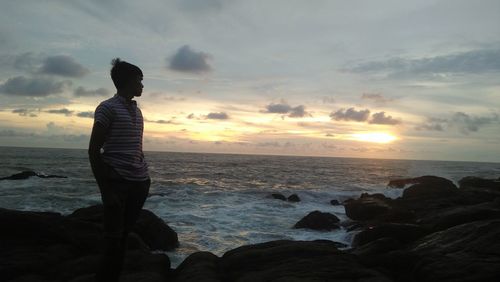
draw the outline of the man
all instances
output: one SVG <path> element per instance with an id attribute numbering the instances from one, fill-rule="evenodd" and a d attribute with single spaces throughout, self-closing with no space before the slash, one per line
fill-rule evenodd
<path id="1" fill-rule="evenodd" d="M 117 92 L 113 97 L 100 103 L 94 113 L 94 122 L 89 147 L 89 157 L 92 170 L 100 190 L 104 213 L 103 219 L 105 246 L 100 267 L 96 275 L 96 281 L 118 281 L 123 264 L 127 246 L 127 238 L 139 215 L 149 192 L 150 180 L 147 167 L 142 149 L 143 125 L 143 118 L 141 112 L 133 98 L 141 96 L 143 87 L 142 81 L 143 77 L 142 71 L 136 66 L 117 58 L 112 61 L 111 76 Z"/>

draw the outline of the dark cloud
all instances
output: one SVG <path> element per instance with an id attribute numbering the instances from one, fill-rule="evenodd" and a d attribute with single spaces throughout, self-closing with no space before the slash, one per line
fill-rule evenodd
<path id="1" fill-rule="evenodd" d="M 80 112 L 76 114 L 78 117 L 87 118 L 94 118 L 94 112 L 92 111 L 87 111 L 83 112 Z"/>
<path id="2" fill-rule="evenodd" d="M 294 107 L 293 107 L 290 112 L 289 117 L 296 118 L 302 117 L 311 116 L 308 112 L 305 111 L 305 106 L 301 105 L 298 106 Z"/>
<path id="3" fill-rule="evenodd" d="M 361 97 L 364 100 L 369 100 L 379 104 L 384 104 L 393 100 L 394 99 L 387 98 L 382 95 L 378 93 L 363 93 Z"/>
<path id="4" fill-rule="evenodd" d="M 346 109 L 348 110 L 342 109 L 331 113 L 330 116 L 333 120 L 342 121 L 340 120 L 348 121 L 352 121 L 363 122 L 368 120 L 370 113 L 371 112 L 367 109 L 358 111 L 351 107 L 352 108 Z"/>
<path id="5" fill-rule="evenodd" d="M 4 67 L 11 67 L 15 69 L 25 71 L 32 72 L 36 69 L 43 59 L 43 56 L 30 52 L 14 55 L 4 55 L 0 56 L 0 64 Z"/>
<path id="6" fill-rule="evenodd" d="M 285 103 L 278 103 L 276 104 L 272 103 L 268 105 L 267 104 L 265 113 L 274 113 L 285 114 L 289 113 L 292 109 L 293 108 L 289 105 Z"/>
<path id="7" fill-rule="evenodd" d="M 152 120 L 146 119 L 145 121 L 153 123 L 164 124 L 178 124 L 176 123 L 172 120 L 162 120 L 164 119 L 156 120 Z"/>
<path id="8" fill-rule="evenodd" d="M 225 120 L 229 119 L 229 117 L 227 113 L 223 112 L 211 112 L 213 113 L 209 113 L 206 117 L 206 119 L 212 119 Z"/>
<path id="9" fill-rule="evenodd" d="M 67 116 L 71 116 L 72 115 L 74 111 L 72 111 L 68 109 L 64 108 L 60 109 L 48 110 L 45 112 L 55 114 L 62 114 Z"/>
<path id="10" fill-rule="evenodd" d="M 16 109 L 12 110 L 12 113 L 16 113 L 20 115 L 21 116 L 37 117 L 37 116 L 34 112 L 33 114 L 33 110 L 24 108 L 18 108 L 20 109 Z"/>
<path id="11" fill-rule="evenodd" d="M 175 55 L 169 59 L 169 68 L 176 71 L 196 73 L 206 72 L 212 69 L 208 63 L 208 59 L 212 56 L 206 53 L 193 51 L 188 45 L 184 45 L 183 47 L 179 48 Z"/>
<path id="12" fill-rule="evenodd" d="M 185 118 L 190 119 L 194 119 L 195 117 L 193 113 L 190 114 Z"/>
<path id="13" fill-rule="evenodd" d="M 422 74 L 470 73 L 473 74 L 491 72 L 500 72 L 500 49 L 488 49 L 484 50 L 473 50 L 468 52 L 418 59 L 394 58 L 384 61 L 376 61 L 359 64 L 351 68 L 344 69 L 344 71 L 356 73 L 369 73 L 386 72 L 391 76 L 417 75 Z"/>
<path id="14" fill-rule="evenodd" d="M 28 78 L 23 76 L 16 76 L 18 77 L 9 78 L 5 83 L 0 85 L 0 92 L 4 93 L 8 95 L 28 96 L 33 97 L 40 97 L 47 96 L 53 94 L 57 94 L 63 92 L 66 85 L 70 85 L 72 83 L 68 81 L 56 81 L 51 78 L 39 77 L 32 78 Z"/>
<path id="15" fill-rule="evenodd" d="M 372 117 L 369 123 L 374 124 L 392 125 L 396 125 L 401 123 L 401 121 L 393 118 L 392 116 L 388 115 L 386 117 L 385 112 L 380 112 L 372 114 Z"/>
<path id="16" fill-rule="evenodd" d="M 312 115 L 306 111 L 305 112 L 305 107 L 304 105 L 300 105 L 293 107 L 286 103 L 287 102 L 282 101 L 281 103 L 272 103 L 266 106 L 266 110 L 262 111 L 264 113 L 288 114 L 289 117 L 296 118 L 310 116 Z"/>
<path id="17" fill-rule="evenodd" d="M 469 134 L 471 132 L 477 132 L 482 126 L 487 125 L 493 123 L 499 123 L 499 117 L 496 113 L 490 116 L 484 117 L 471 116 L 465 113 L 461 112 L 456 112 L 451 119 L 451 123 L 455 126 L 457 126 L 460 131 L 465 134 Z"/>
<path id="18" fill-rule="evenodd" d="M 447 118 L 428 118 L 426 122 L 420 124 L 415 127 L 416 130 L 437 131 L 443 131 L 446 129 L 456 128 L 460 133 L 467 135 L 473 132 L 478 132 L 482 126 L 496 123 L 500 123 L 500 119 L 498 114 L 494 113 L 487 116 L 472 116 L 463 112 L 455 112 L 451 117 Z"/>
<path id="19" fill-rule="evenodd" d="M 57 55 L 55 56 L 49 56 L 43 61 L 42 65 L 38 71 L 39 73 L 55 75 L 63 76 L 68 77 L 83 77 L 90 71 L 77 62 L 73 57 L 65 55 Z"/>
<path id="20" fill-rule="evenodd" d="M 86 96 L 86 97 L 93 96 L 106 96 L 110 94 L 110 92 L 108 89 L 104 88 L 98 88 L 93 90 L 91 89 L 87 89 L 81 86 L 77 88 L 76 88 L 74 92 L 74 95 L 79 97 Z"/>

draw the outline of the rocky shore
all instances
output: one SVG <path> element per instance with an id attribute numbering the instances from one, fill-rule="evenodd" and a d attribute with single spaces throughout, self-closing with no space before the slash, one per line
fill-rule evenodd
<path id="1" fill-rule="evenodd" d="M 176 269 L 172 269 L 168 257 L 152 250 L 172 250 L 179 245 L 177 234 L 164 222 L 149 211 L 143 210 L 134 232 L 130 237 L 122 281 L 284 281 L 496 281 L 500 281 L 500 179 L 486 179 L 466 177 L 459 181 L 459 187 L 449 180 L 433 176 L 424 176 L 416 178 L 392 180 L 388 185 L 394 189 L 405 189 L 401 198 L 391 199 L 381 194 L 363 194 L 357 199 L 351 199 L 342 203 L 350 220 L 341 222 L 335 215 L 313 210 L 296 224 L 293 228 L 311 228 L 325 231 L 344 228 L 355 234 L 351 248 L 347 249 L 342 244 L 330 241 L 274 241 L 253 245 L 243 246 L 227 252 L 220 257 L 208 252 L 196 252 L 187 257 Z M 57 213 L 22 211 L 0 209 L 0 281 L 92 281 L 102 243 L 101 206 L 93 206 L 77 210 L 66 216 Z M 290 200 L 300 204 L 300 199 L 294 197 Z"/>

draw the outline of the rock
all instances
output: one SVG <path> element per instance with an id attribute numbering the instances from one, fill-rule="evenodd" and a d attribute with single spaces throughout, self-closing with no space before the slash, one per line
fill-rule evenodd
<path id="1" fill-rule="evenodd" d="M 213 282 L 222 281 L 221 273 L 219 273 L 219 263 L 220 259 L 212 253 L 208 252 L 197 252 L 188 256 L 177 268 L 174 273 L 174 281 L 185 282 L 196 282 L 200 281 L 209 282 Z"/>
<path id="2" fill-rule="evenodd" d="M 102 227 L 99 223 L 81 220 L 76 216 L 64 216 L 58 213 L 46 212 L 19 211 L 0 208 L 0 225 L 4 227 L 0 233 L 0 276 L 3 281 L 84 281 L 91 279 L 96 269 L 96 264 L 99 260 L 103 247 Z M 166 255 L 151 254 L 150 249 L 137 234 L 131 233 L 128 239 L 128 247 L 126 259 L 125 273 L 134 277 L 160 277 L 162 281 L 169 277 L 170 262 Z M 80 211 L 76 214 L 83 216 L 84 212 Z M 160 281 L 156 280 L 137 280 L 140 281 Z M 97 208 L 89 208 L 94 211 Z"/>
<path id="3" fill-rule="evenodd" d="M 340 220 L 334 215 L 329 213 L 325 213 L 318 211 L 313 211 L 303 218 L 298 222 L 294 226 L 294 228 L 307 228 L 317 230 L 327 230 L 327 231 L 340 228 L 338 224 Z"/>
<path id="4" fill-rule="evenodd" d="M 451 227 L 475 221 L 485 220 L 489 219 L 500 218 L 500 206 L 492 202 L 487 202 L 475 205 L 457 206 L 443 209 L 438 212 L 430 214 L 419 221 L 419 225 L 425 226 L 435 232 L 447 229 Z"/>
<path id="5" fill-rule="evenodd" d="M 220 270 L 224 281 L 340 281 L 390 281 L 387 277 L 376 271 L 362 266 L 354 256 L 338 250 L 333 242 L 324 240 L 316 241 L 292 241 L 282 240 L 241 247 L 230 251 L 223 255 L 220 262 Z"/>
<path id="6" fill-rule="evenodd" d="M 383 238 L 390 238 L 404 244 L 414 241 L 419 238 L 424 236 L 430 232 L 421 227 L 417 225 L 411 224 L 405 224 L 387 223 L 376 226 L 370 227 L 359 233 L 354 237 L 353 244 L 355 246 L 361 246 L 376 240 Z"/>
<path id="7" fill-rule="evenodd" d="M 275 193 L 271 194 L 271 196 L 272 198 L 281 200 L 285 201 L 288 199 L 283 195 L 278 193 Z"/>
<path id="8" fill-rule="evenodd" d="M 427 176 L 426 181 L 420 181 L 413 185 L 407 188 L 403 192 L 403 199 L 414 198 L 427 198 L 448 197 L 456 195 L 458 192 L 457 188 L 451 181 L 444 178 Z M 422 179 L 420 178 L 414 178 L 417 179 Z"/>
<path id="9" fill-rule="evenodd" d="M 459 187 L 460 189 L 473 188 L 488 188 L 488 189 L 500 191 L 500 179 L 486 179 L 472 176 L 468 176 L 461 179 L 458 183 L 459 183 Z"/>
<path id="10" fill-rule="evenodd" d="M 500 239 L 500 219 L 477 221 L 460 225 L 438 232 L 429 235 L 418 240 L 410 251 L 414 253 L 421 258 L 414 266 L 412 273 L 420 281 L 497 281 L 500 276 Z"/>
<path id="11" fill-rule="evenodd" d="M 335 200 L 331 200 L 330 203 L 332 205 L 340 205 L 341 204 L 338 200 L 334 199 Z"/>
<path id="12" fill-rule="evenodd" d="M 178 236 L 176 232 L 165 223 L 165 222 L 150 211 L 143 209 L 138 219 L 134 228 L 134 232 L 138 234 L 142 239 L 151 249 L 156 250 L 160 250 L 169 251 L 174 249 L 179 246 Z"/>
<path id="13" fill-rule="evenodd" d="M 155 250 L 160 250 L 169 251 L 179 247 L 178 234 L 161 219 L 149 211 L 143 209 L 141 212 L 133 231 L 138 234 L 141 239 L 147 244 L 150 249 Z M 101 224 L 103 212 L 102 204 L 88 207 L 75 210 L 69 217 L 70 218 L 94 223 Z"/>
<path id="14" fill-rule="evenodd" d="M 402 188 L 409 184 L 420 184 L 430 186 L 455 186 L 452 181 L 449 180 L 441 177 L 433 176 L 421 176 L 419 177 L 413 178 L 399 179 L 391 180 L 388 184 L 389 187 Z"/>
<path id="15" fill-rule="evenodd" d="M 300 202 L 301 200 L 297 194 L 293 194 L 289 196 L 287 200 L 290 202 Z"/>
<path id="16" fill-rule="evenodd" d="M 36 176 L 42 178 L 67 178 L 66 176 L 50 175 L 39 174 L 33 171 L 24 171 L 19 173 L 11 175 L 12 176 L 4 177 L 0 178 L 0 180 L 21 180 L 26 179 L 30 177 Z"/>
<path id="17" fill-rule="evenodd" d="M 374 219 L 378 217 L 387 213 L 391 208 L 391 204 L 390 206 L 391 199 L 386 197 L 382 194 L 378 194 L 370 195 L 363 193 L 359 199 L 350 199 L 344 202 L 345 211 L 348 217 L 354 220 L 369 220 Z"/>

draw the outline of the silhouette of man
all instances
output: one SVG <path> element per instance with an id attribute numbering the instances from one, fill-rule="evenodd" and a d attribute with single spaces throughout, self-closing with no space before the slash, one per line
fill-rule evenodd
<path id="1" fill-rule="evenodd" d="M 142 149 L 143 127 L 143 118 L 141 112 L 133 98 L 141 96 L 143 87 L 142 81 L 143 77 L 142 71 L 136 66 L 117 58 L 112 60 L 111 77 L 118 92 L 113 97 L 100 103 L 95 111 L 94 120 L 88 153 L 91 167 L 100 191 L 103 204 L 104 214 L 103 219 L 105 246 L 100 266 L 96 274 L 96 280 L 109 282 L 118 281 L 124 261 L 127 245 L 127 238 L 139 215 L 149 192 L 150 180 L 147 167 Z"/>

